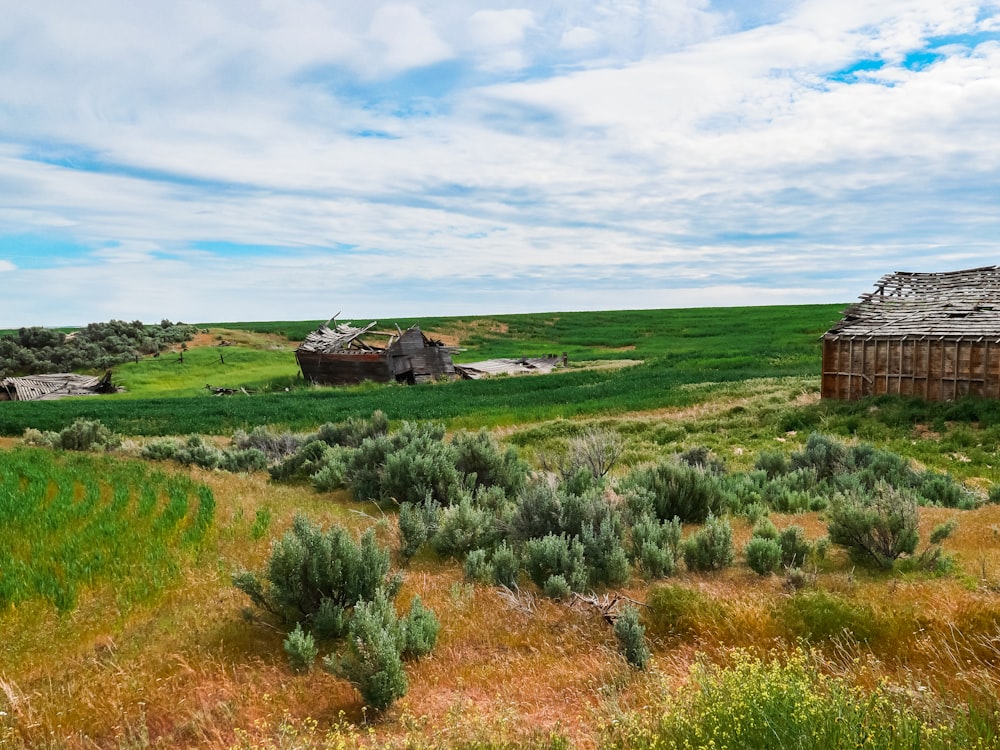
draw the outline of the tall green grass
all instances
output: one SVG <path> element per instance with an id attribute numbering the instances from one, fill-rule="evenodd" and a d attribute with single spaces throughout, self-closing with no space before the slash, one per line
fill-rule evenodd
<path id="1" fill-rule="evenodd" d="M 104 584 L 115 584 L 122 605 L 148 598 L 163 589 L 181 571 L 181 557 L 197 550 L 213 520 L 215 504 L 212 490 L 185 477 L 157 472 L 141 462 L 28 449 L 0 452 L 0 610 L 25 601 L 41 598 L 49 600 L 61 613 L 72 609 L 83 589 Z"/>
<path id="2" fill-rule="evenodd" d="M 691 682 L 665 701 L 651 722 L 649 711 L 633 715 L 612 727 L 604 747 L 616 750 L 706 748 L 721 750 L 769 750 L 779 748 L 902 750 L 912 748 L 995 748 L 998 744 L 993 717 L 966 707 L 956 709 L 948 704 L 916 699 L 905 691 L 883 684 L 871 689 L 852 684 L 847 678 L 829 675 L 820 670 L 816 655 L 798 650 L 788 658 L 762 659 L 737 650 L 729 667 L 702 662 L 694 668 Z"/>

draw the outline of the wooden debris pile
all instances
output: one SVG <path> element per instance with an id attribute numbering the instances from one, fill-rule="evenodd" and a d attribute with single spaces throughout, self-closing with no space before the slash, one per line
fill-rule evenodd
<path id="1" fill-rule="evenodd" d="M 73 396 L 89 396 L 101 394 L 115 393 L 121 390 L 111 382 L 111 373 L 109 370 L 102 378 L 72 373 L 56 373 L 4 378 L 0 383 L 0 400 L 27 401 L 52 400 Z"/>
<path id="2" fill-rule="evenodd" d="M 547 357 L 510 359 L 501 358 L 470 363 L 456 364 L 454 369 L 462 378 L 474 380 L 492 376 L 501 375 L 546 374 L 552 372 L 555 368 L 565 365 L 565 356 L 548 355 Z"/>

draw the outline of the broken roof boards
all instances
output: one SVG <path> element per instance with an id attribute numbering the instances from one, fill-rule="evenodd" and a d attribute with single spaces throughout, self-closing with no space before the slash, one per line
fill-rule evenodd
<path id="1" fill-rule="evenodd" d="M 45 400 L 53 400 L 69 396 L 84 396 L 118 392 L 117 388 L 111 384 L 110 377 L 112 373 L 108 372 L 103 378 L 72 373 L 63 373 L 43 374 L 19 377 L 10 377 L 0 380 L 0 400 L 28 401 Z"/>
<path id="2" fill-rule="evenodd" d="M 311 382 L 328 385 L 343 385 L 356 384 L 364 381 L 417 383 L 442 378 L 454 378 L 456 374 L 449 349 L 440 342 L 429 339 L 415 326 L 404 331 L 386 332 L 373 331 L 377 323 L 373 322 L 361 329 L 348 323 L 321 326 L 309 335 L 296 350 L 296 357 L 304 377 Z M 371 342 L 376 336 L 385 341 L 380 344 Z"/>
<path id="3" fill-rule="evenodd" d="M 912 395 L 935 401 L 945 401 L 968 395 L 1000 399 L 1000 266 L 990 266 L 944 273 L 888 273 L 877 282 L 873 292 L 862 295 L 859 301 L 844 311 L 844 318 L 823 335 L 823 362 L 821 391 L 823 398 L 850 400 L 881 394 Z"/>

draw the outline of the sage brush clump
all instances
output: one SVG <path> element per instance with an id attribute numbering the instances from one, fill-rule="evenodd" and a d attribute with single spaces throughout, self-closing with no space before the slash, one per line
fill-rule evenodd
<path id="1" fill-rule="evenodd" d="M 619 649 L 629 664 L 640 670 L 645 670 L 651 656 L 645 637 L 645 629 L 639 619 L 638 610 L 632 605 L 626 605 L 614 623 L 614 630 Z"/>
<path id="2" fill-rule="evenodd" d="M 242 570 L 233 576 L 234 585 L 246 594 L 256 606 L 272 615 L 285 625 L 303 624 L 321 637 L 337 637 L 346 633 L 352 609 L 360 602 L 372 600 L 381 592 L 395 593 L 399 583 L 398 578 L 389 577 L 390 564 L 389 551 L 379 546 L 370 528 L 356 542 L 347 530 L 339 526 L 331 526 L 326 532 L 300 515 L 295 517 L 292 529 L 273 545 L 270 557 L 262 574 Z"/>
<path id="3" fill-rule="evenodd" d="M 829 510 L 828 532 L 831 542 L 846 548 L 855 559 L 869 562 L 880 568 L 890 569 L 899 556 L 912 554 L 919 542 L 916 503 L 910 494 L 885 483 L 879 483 L 870 494 L 857 491 L 844 493 L 836 497 Z"/>

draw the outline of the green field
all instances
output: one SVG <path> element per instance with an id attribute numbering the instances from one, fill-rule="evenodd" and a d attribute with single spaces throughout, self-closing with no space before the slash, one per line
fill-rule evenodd
<path id="1" fill-rule="evenodd" d="M 456 337 L 463 350 L 458 361 L 567 352 L 571 367 L 552 376 L 453 382 L 412 388 L 366 385 L 350 388 L 314 388 L 299 380 L 292 348 L 202 347 L 185 351 L 183 364 L 175 353 L 118 367 L 114 379 L 129 390 L 119 396 L 38 403 L 8 403 L 0 411 L 0 435 L 19 435 L 28 427 L 57 431 L 79 417 L 98 419 L 116 431 L 134 435 L 223 434 L 265 423 L 300 430 L 380 409 L 392 419 L 435 419 L 466 426 L 508 425 L 561 417 L 609 414 L 689 404 L 694 396 L 678 386 L 709 382 L 732 382 L 755 378 L 819 375 L 819 337 L 838 317 L 839 305 L 737 308 L 516 315 L 484 319 L 439 318 L 419 321 L 427 332 Z M 312 329 L 314 324 L 225 323 L 217 328 L 299 336 Z M 204 386 L 245 387 L 255 395 L 216 398 Z M 634 360 L 642 363 L 622 368 L 586 369 L 608 360 Z"/>

